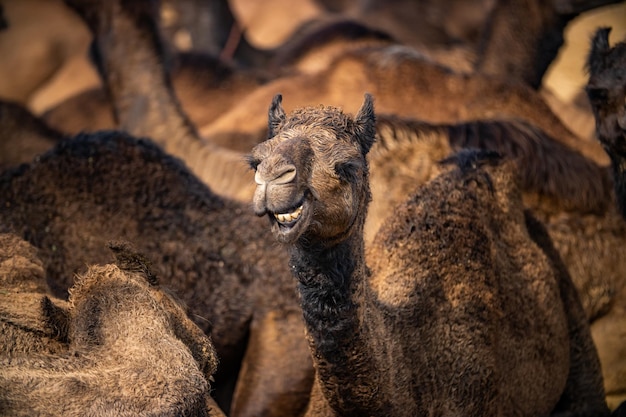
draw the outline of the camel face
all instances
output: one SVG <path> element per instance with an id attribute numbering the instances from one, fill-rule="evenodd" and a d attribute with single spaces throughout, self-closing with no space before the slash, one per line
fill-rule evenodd
<path id="1" fill-rule="evenodd" d="M 372 102 L 369 96 L 355 119 L 335 107 L 302 108 L 286 116 L 281 105 L 281 99 L 278 95 L 274 100 L 270 109 L 270 139 L 256 146 L 250 156 L 250 163 L 255 172 L 256 189 L 253 199 L 254 212 L 260 216 L 267 214 L 270 220 L 273 234 L 281 243 L 293 243 L 306 233 L 307 237 L 331 238 L 345 233 L 345 225 L 352 225 L 364 191 L 355 189 L 353 178 L 366 176 L 366 163 L 365 156 L 371 145 L 371 139 L 364 132 L 373 129 L 374 121 Z"/>
<path id="2" fill-rule="evenodd" d="M 599 139 L 605 147 L 608 147 L 621 156 L 626 156 L 626 42 L 620 42 L 610 49 L 608 37 L 610 29 L 605 28 L 597 31 L 592 41 L 588 64 L 590 75 L 586 90 L 596 118 L 596 131 Z"/>

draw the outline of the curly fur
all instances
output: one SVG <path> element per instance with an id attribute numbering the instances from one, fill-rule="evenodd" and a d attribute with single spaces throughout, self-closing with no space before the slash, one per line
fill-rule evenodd
<path id="1" fill-rule="evenodd" d="M 546 415 L 552 413 L 608 415 L 598 361 L 584 313 L 570 279 L 541 224 L 524 212 L 520 189 L 511 163 L 497 164 L 492 152 L 465 152 L 448 161 L 461 165 L 425 184 L 403 204 L 396 207 L 366 251 L 362 234 L 370 195 L 366 155 L 374 142 L 374 112 L 369 96 L 354 119 L 331 107 L 306 107 L 286 116 L 275 99 L 270 109 L 270 125 L 276 126 L 276 135 L 254 148 L 250 157 L 258 187 L 252 204 L 257 215 L 268 215 L 274 236 L 289 247 L 293 274 L 297 280 L 310 345 L 316 368 L 316 380 L 307 416 L 390 415 Z"/>
<path id="2" fill-rule="evenodd" d="M 70 291 L 70 300 L 66 303 L 48 298 L 42 278 L 30 279 L 23 273 L 13 287 L 22 288 L 15 295 L 28 295 L 34 302 L 2 310 L 3 328 L 6 320 L 23 321 L 22 332 L 30 334 L 30 340 L 20 339 L 11 340 L 11 334 L 1 333 L 5 347 L 0 358 L 0 410 L 3 415 L 21 416 L 40 415 L 52 416 L 88 414 L 101 416 L 110 415 L 150 415 L 157 416 L 192 415 L 199 416 L 222 415 L 209 396 L 209 377 L 216 371 L 217 359 L 213 346 L 207 336 L 189 320 L 180 306 L 158 287 L 153 275 L 146 273 L 149 269 L 137 254 L 133 254 L 128 246 L 117 244 L 115 248 L 120 265 L 91 265 L 84 275 L 79 276 Z M 28 269 L 20 266 L 25 260 L 38 264 L 40 272 L 42 263 L 34 256 L 34 248 L 14 235 L 1 235 L 2 251 L 6 251 L 5 244 L 14 243 L 20 250 L 9 250 L 7 263 L 13 263 L 12 271 Z M 27 322 L 30 313 L 35 313 L 40 319 L 39 323 Z M 37 291 L 24 291 L 29 284 L 38 284 Z M 11 349 L 11 343 L 25 344 Z M 48 349 L 39 349 L 40 344 Z"/>

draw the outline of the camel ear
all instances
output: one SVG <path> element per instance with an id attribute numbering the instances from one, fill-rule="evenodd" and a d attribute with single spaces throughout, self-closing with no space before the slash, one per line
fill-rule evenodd
<path id="1" fill-rule="evenodd" d="M 373 98 L 369 93 L 366 92 L 364 102 L 356 115 L 355 122 L 356 137 L 360 144 L 364 155 L 368 153 L 375 140 L 375 118 Z"/>
<path id="2" fill-rule="evenodd" d="M 286 117 L 285 111 L 282 106 L 282 95 L 277 93 L 274 97 L 270 106 L 268 116 L 269 116 L 268 131 L 268 138 L 275 136 L 281 125 L 285 121 Z"/>
<path id="3" fill-rule="evenodd" d="M 604 65 L 604 58 L 610 49 L 609 42 L 609 34 L 612 28 L 608 27 L 604 27 L 597 30 L 592 39 L 590 51 L 587 62 L 587 68 L 592 73 L 596 73 L 602 69 Z"/>

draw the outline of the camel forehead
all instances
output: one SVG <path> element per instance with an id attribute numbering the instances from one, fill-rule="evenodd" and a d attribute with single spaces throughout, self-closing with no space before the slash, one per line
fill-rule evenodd
<path id="1" fill-rule="evenodd" d="M 360 157 L 360 152 L 357 143 L 350 140 L 349 136 L 343 131 L 335 127 L 326 125 L 322 123 L 318 124 L 313 123 L 289 126 L 281 130 L 276 136 L 266 143 L 267 147 L 259 151 L 266 156 L 268 156 L 274 153 L 294 155 L 299 154 L 305 156 L 309 150 L 316 159 L 316 163 L 334 163 Z"/>

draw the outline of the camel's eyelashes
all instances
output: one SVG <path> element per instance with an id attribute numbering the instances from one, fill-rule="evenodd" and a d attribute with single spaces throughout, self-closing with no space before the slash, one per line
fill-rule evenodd
<path id="1" fill-rule="evenodd" d="M 361 170 L 362 164 L 356 161 L 351 161 L 349 162 L 343 162 L 335 164 L 335 171 L 341 181 L 352 182 L 358 180 L 358 174 Z"/>
<path id="2" fill-rule="evenodd" d="M 248 155 L 246 158 L 248 164 L 252 170 L 256 171 L 261 161 L 257 158 L 251 155 Z"/>

